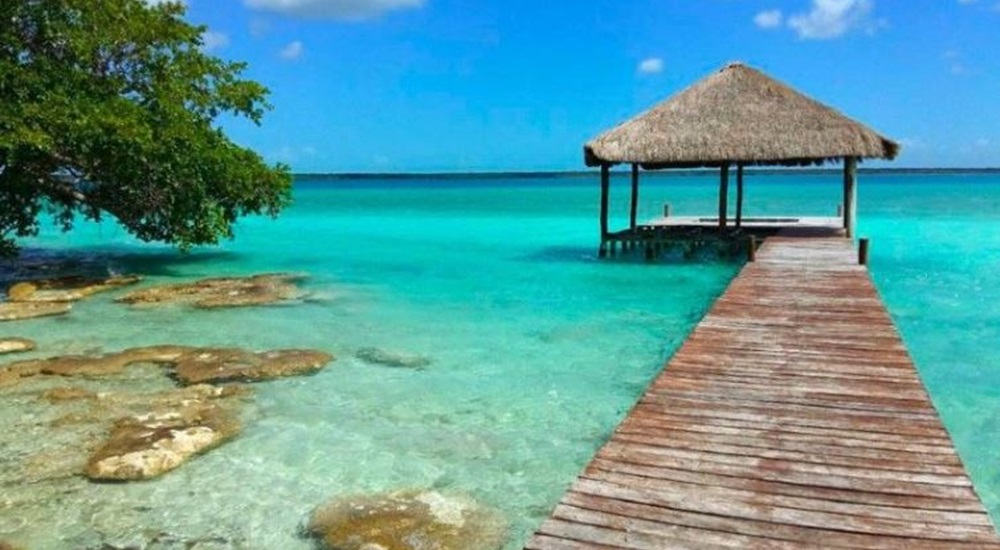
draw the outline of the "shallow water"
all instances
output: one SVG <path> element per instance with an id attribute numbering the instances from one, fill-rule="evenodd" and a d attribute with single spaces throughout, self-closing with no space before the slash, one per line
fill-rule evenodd
<path id="1" fill-rule="evenodd" d="M 167 248 L 139 244 L 113 224 L 85 225 L 67 236 L 51 231 L 28 243 L 27 258 L 70 258 L 83 270 L 147 273 L 152 282 L 171 282 L 212 275 L 280 271 L 308 272 L 308 301 L 287 306 L 205 311 L 180 308 L 128 309 L 104 294 L 78 304 L 66 318 L 0 324 L 0 334 L 35 338 L 41 348 L 34 356 L 161 343 L 269 348 L 310 347 L 333 352 L 339 359 L 315 376 L 258 384 L 252 413 L 242 437 L 153 482 L 101 486 L 75 478 L 35 485 L 0 477 L 0 538 L 38 550 L 169 545 L 149 542 L 159 532 L 171 540 L 216 539 L 220 547 L 310 549 L 297 532 L 313 506 L 340 495 L 413 488 L 465 493 L 501 511 L 509 519 L 510 548 L 519 548 L 740 266 L 708 257 L 659 263 L 594 261 L 597 189 L 594 178 L 500 179 L 297 181 L 295 205 L 278 220 L 252 219 L 240 223 L 237 241 L 182 257 Z M 994 519 L 1000 511 L 1000 465 L 992 455 L 1000 440 L 1000 288 L 994 284 L 1000 263 L 1000 175 L 868 175 L 861 180 L 860 232 L 872 238 L 872 273 Z M 838 176 L 749 176 L 747 213 L 832 215 L 840 195 Z M 644 181 L 640 217 L 654 216 L 669 201 L 678 216 L 713 211 L 715 179 L 702 176 L 656 177 Z M 23 415 L 40 409 L 23 386 L 0 415 L 18 428 L 0 435 L 7 464 L 45 450 L 46 440 L 25 435 L 45 419 Z M 432 363 L 421 371 L 365 364 L 352 355 L 367 346 L 431 357 Z M 627 184 L 620 177 L 612 191 L 613 226 L 625 223 Z M 133 382 L 156 386 L 156 373 Z"/>

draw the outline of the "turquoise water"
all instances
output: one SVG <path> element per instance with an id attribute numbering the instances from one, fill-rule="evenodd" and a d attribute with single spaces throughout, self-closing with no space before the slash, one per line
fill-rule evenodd
<path id="1" fill-rule="evenodd" d="M 42 349 L 34 355 L 163 343 L 264 348 L 305 347 L 329 350 L 339 359 L 316 376 L 258 384 L 252 420 L 240 438 L 153 482 L 95 486 L 77 478 L 39 486 L 0 481 L 0 538 L 39 550 L 146 544 L 152 531 L 190 540 L 217 536 L 235 549 L 310 549 L 296 531 L 314 506 L 340 495 L 424 487 L 467 494 L 503 512 L 510 522 L 510 548 L 519 548 L 740 266 L 710 258 L 658 263 L 594 260 L 598 186 L 592 176 L 540 179 L 299 180 L 294 205 L 279 220 L 249 219 L 240 224 L 237 241 L 182 257 L 168 248 L 139 244 L 113 224 L 83 225 L 67 236 L 51 231 L 30 242 L 27 257 L 68 259 L 90 269 L 145 273 L 154 282 L 173 282 L 214 275 L 280 271 L 308 272 L 309 301 L 290 306 L 211 311 L 176 308 L 133 310 L 112 303 L 113 294 L 81 302 L 67 318 L 0 324 L 0 334 L 34 338 Z M 860 233 L 872 239 L 872 273 L 994 519 L 1000 514 L 1000 463 L 993 458 L 1000 439 L 1000 287 L 1000 175 L 868 175 L 860 186 Z M 747 183 L 747 214 L 833 215 L 841 195 L 838 176 L 751 176 Z M 678 215 L 713 212 L 716 190 L 713 176 L 658 176 L 645 179 L 639 217 L 655 216 L 668 201 Z M 374 366 L 353 358 L 355 350 L 370 346 L 431 357 L 432 365 L 419 371 Z M 627 214 L 627 183 L 619 177 L 612 191 L 613 225 L 623 225 Z M 6 439 L 17 453 L 30 454 L 46 442 Z"/>

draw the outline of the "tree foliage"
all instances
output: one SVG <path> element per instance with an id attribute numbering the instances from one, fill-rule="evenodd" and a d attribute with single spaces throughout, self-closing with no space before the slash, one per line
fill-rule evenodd
<path id="1" fill-rule="evenodd" d="M 40 216 L 49 212 L 66 231 L 80 215 L 97 221 L 109 213 L 141 240 L 170 242 L 184 248 L 232 237 L 234 221 L 247 214 L 276 215 L 290 200 L 291 177 L 285 165 L 268 166 L 259 155 L 230 141 L 216 125 L 219 116 L 244 117 L 258 124 L 267 108 L 265 87 L 241 77 L 246 64 L 223 61 L 206 53 L 202 46 L 204 28 L 183 21 L 184 7 L 178 3 L 147 4 L 141 0 L 1 0 L 0 5 L 0 253 L 15 251 L 15 239 L 38 234 Z"/>

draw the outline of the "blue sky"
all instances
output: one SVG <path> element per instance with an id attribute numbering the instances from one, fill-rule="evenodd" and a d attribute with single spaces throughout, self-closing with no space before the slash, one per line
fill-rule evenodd
<path id="1" fill-rule="evenodd" d="M 905 150 L 894 167 L 998 167 L 1000 156 L 1000 0 L 503 0 L 187 0 L 189 21 L 207 25 L 206 48 L 219 56 L 251 63 L 246 75 L 269 86 L 274 107 L 260 128 L 232 120 L 223 123 L 233 139 L 262 153 L 267 159 L 288 162 L 296 172 L 375 172 L 542 170 L 582 169 L 582 142 L 641 111 L 733 60 L 745 61 L 902 142 Z"/>

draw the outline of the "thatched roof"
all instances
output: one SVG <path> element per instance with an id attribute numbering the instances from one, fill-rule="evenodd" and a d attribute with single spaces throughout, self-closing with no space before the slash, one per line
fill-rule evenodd
<path id="1" fill-rule="evenodd" d="M 716 166 L 725 163 L 742 163 L 750 165 L 798 165 L 819 164 L 846 156 L 891 159 L 899 153 L 898 144 L 863 125 L 748 66 L 734 62 L 646 112 L 602 134 L 585 145 L 585 161 L 590 167 L 606 163 L 639 163 L 645 168 Z"/>

